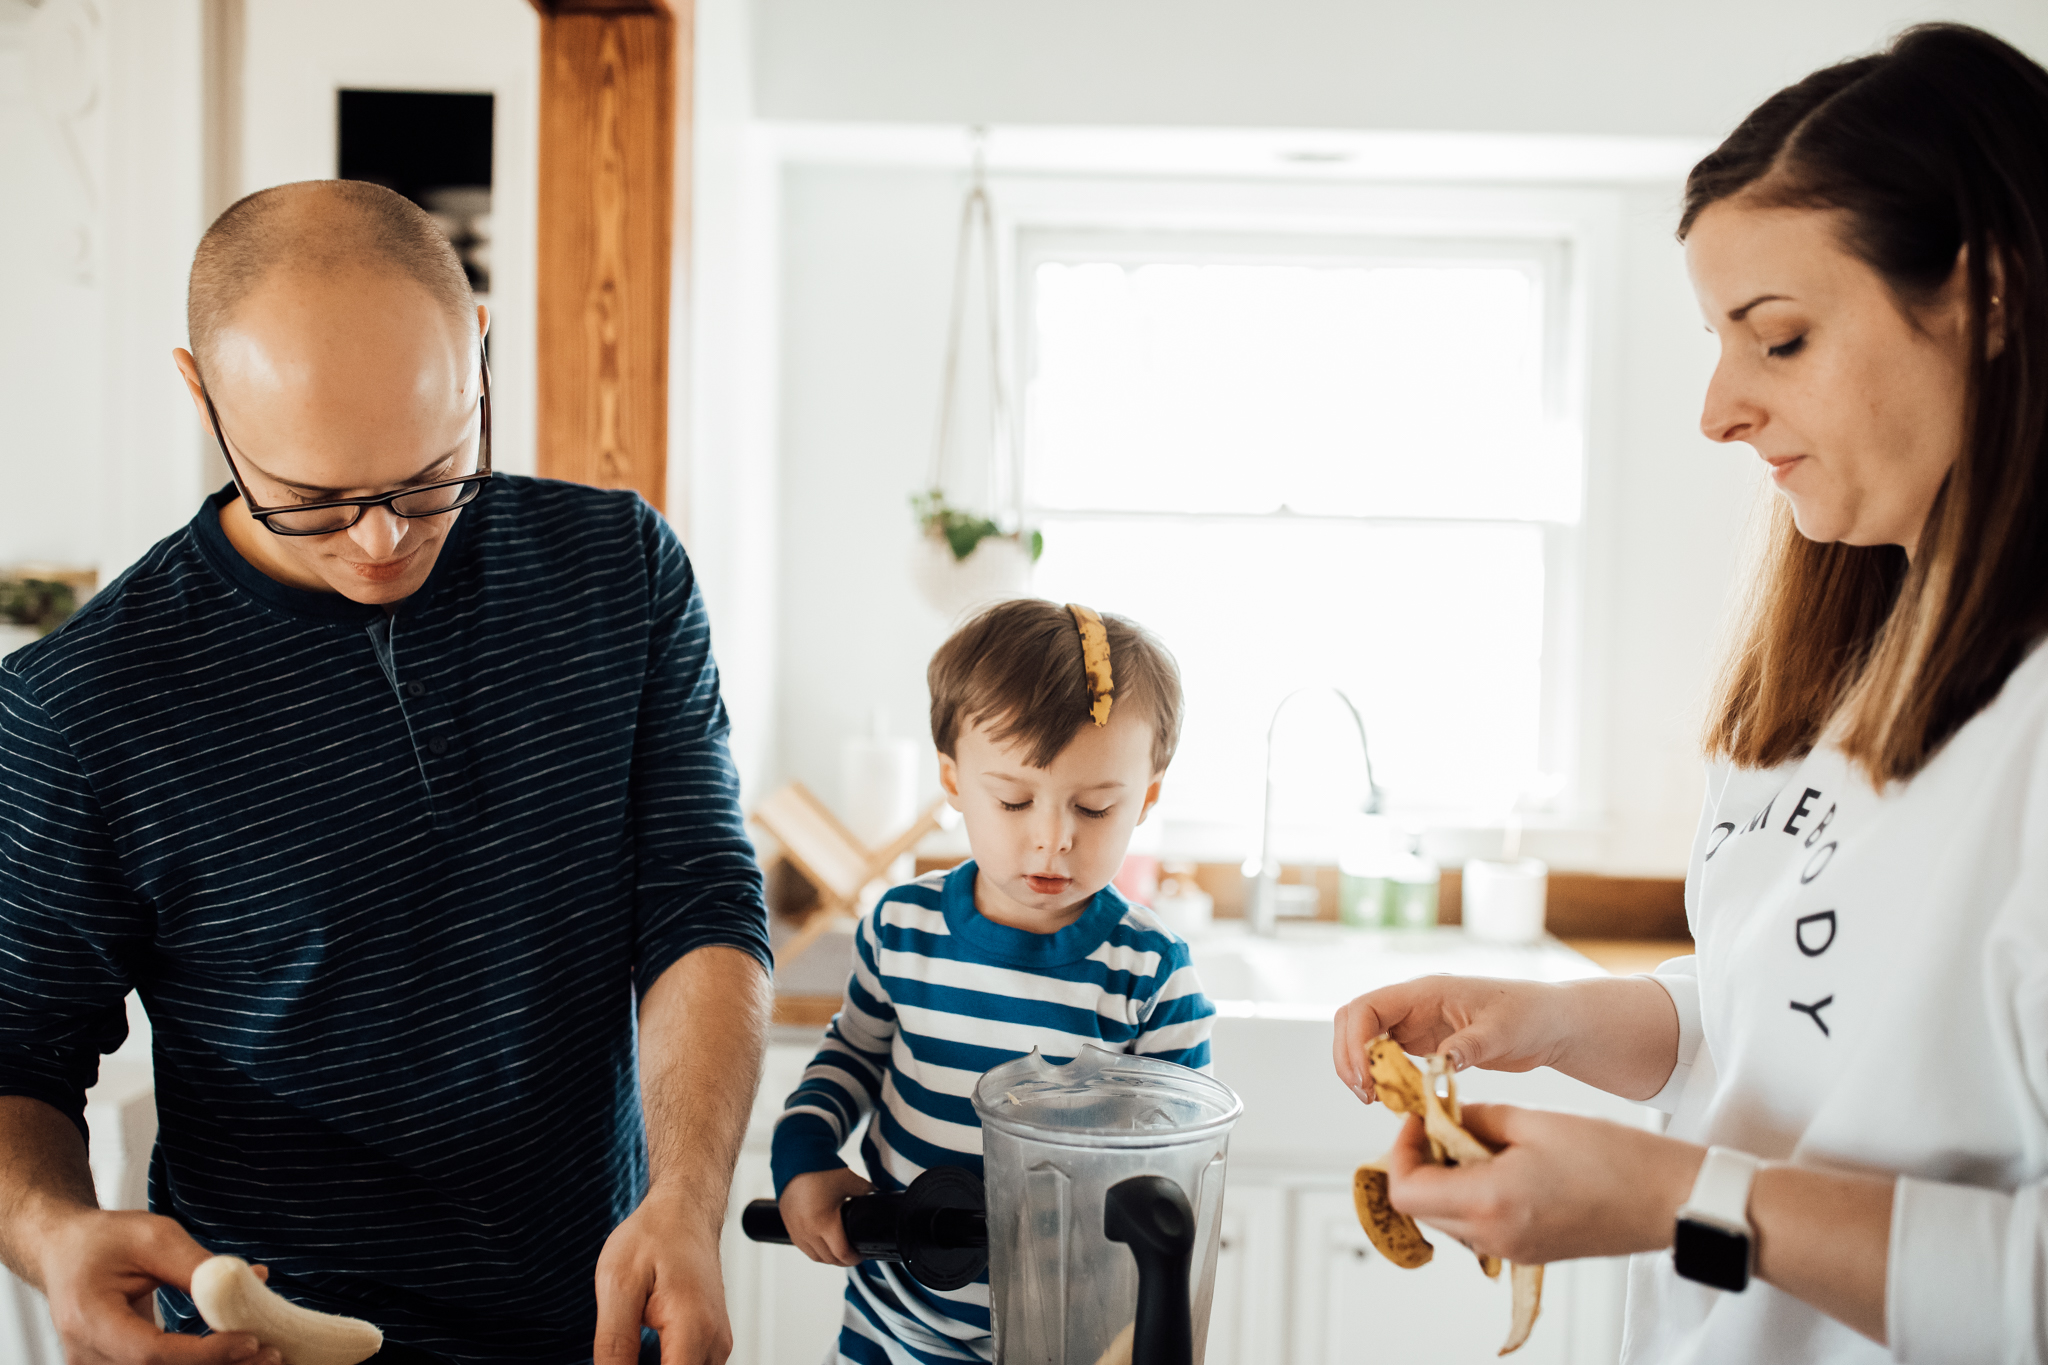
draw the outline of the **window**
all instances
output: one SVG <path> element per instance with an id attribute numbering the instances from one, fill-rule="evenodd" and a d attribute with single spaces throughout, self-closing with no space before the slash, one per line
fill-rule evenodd
<path id="1" fill-rule="evenodd" d="M 1159 632 L 1183 663 L 1190 720 L 1168 790 L 1173 819 L 1242 827 L 1257 817 L 1268 718 L 1289 692 L 1319 683 L 1342 687 L 1363 713 L 1390 808 L 1419 819 L 1503 813 L 1518 796 L 1557 783 L 1564 745 L 1546 724 L 1568 672 L 1547 648 L 1581 517 L 1582 445 L 1570 413 L 1564 241 L 1258 240 L 1171 234 L 1023 234 L 1018 250 L 1027 421 L 1021 492 L 1027 520 L 1046 532 L 1036 590 L 1131 615 Z M 1292 741 L 1315 799 L 1360 788 L 1354 743 L 1332 722 Z"/>

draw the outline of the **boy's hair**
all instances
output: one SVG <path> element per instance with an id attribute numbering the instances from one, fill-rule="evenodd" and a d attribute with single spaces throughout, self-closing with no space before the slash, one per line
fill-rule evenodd
<path id="1" fill-rule="evenodd" d="M 1040 598 L 1008 600 L 986 610 L 954 633 L 939 649 L 928 666 L 932 735 L 937 750 L 951 758 L 962 728 L 986 722 L 999 743 L 1023 742 L 1030 765 L 1047 768 L 1090 721 L 1091 701 L 1077 620 L 1066 607 Z M 1129 619 L 1103 613 L 1114 683 L 1112 716 L 1131 706 L 1153 723 L 1151 757 L 1154 774 L 1165 772 L 1177 747 L 1184 707 L 1178 665 L 1159 641 Z"/>

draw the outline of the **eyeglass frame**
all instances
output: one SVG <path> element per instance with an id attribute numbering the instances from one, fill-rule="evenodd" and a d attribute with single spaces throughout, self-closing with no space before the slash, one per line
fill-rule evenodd
<path id="1" fill-rule="evenodd" d="M 492 474 L 491 451 L 490 377 L 487 357 L 479 355 L 479 470 L 471 475 L 406 488 L 364 498 L 346 498 L 282 507 L 262 508 L 255 503 L 226 442 L 213 400 L 202 380 L 200 388 L 215 439 L 249 515 L 274 535 L 293 537 L 331 535 L 352 529 L 372 507 L 382 506 L 401 521 L 444 515 L 473 503 Z M 409 518 L 391 506 L 397 499 L 437 489 L 475 484 L 478 491 L 440 510 Z M 356 517 L 342 525 L 321 530 L 295 530 L 271 524 L 271 518 L 286 513 L 317 511 L 336 507 L 356 507 Z"/>

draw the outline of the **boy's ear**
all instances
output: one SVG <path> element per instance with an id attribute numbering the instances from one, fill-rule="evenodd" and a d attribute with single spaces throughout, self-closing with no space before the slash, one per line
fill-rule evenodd
<path id="1" fill-rule="evenodd" d="M 940 782 L 948 803 L 956 811 L 963 811 L 962 800 L 960 794 L 957 761 L 950 755 L 941 752 L 937 755 Z"/>
<path id="2" fill-rule="evenodd" d="M 1137 823 L 1143 824 L 1160 798 L 1163 785 L 1163 773 L 1154 776 L 1146 791 L 1140 816 Z"/>

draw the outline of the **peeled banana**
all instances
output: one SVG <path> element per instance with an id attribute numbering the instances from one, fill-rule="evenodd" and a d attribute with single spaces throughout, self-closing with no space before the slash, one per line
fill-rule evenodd
<path id="1" fill-rule="evenodd" d="M 362 1320 L 318 1312 L 295 1305 L 268 1288 L 247 1263 L 237 1257 L 222 1255 L 204 1261 L 191 1273 L 190 1294 L 204 1322 L 217 1332 L 232 1331 L 253 1334 L 261 1345 L 278 1349 L 285 1365 L 357 1365 L 382 1349 L 382 1332 L 375 1326 Z"/>
<path id="2" fill-rule="evenodd" d="M 1468 1165 L 1492 1159 L 1494 1152 L 1463 1127 L 1454 1073 L 1441 1056 L 1430 1058 L 1426 1076 L 1390 1037 L 1383 1035 L 1368 1046 L 1367 1062 L 1379 1099 L 1395 1112 L 1422 1117 L 1433 1163 L 1451 1166 Z M 1388 1199 L 1384 1160 L 1360 1166 L 1354 1176 L 1354 1201 L 1360 1222 L 1375 1247 L 1397 1265 L 1413 1270 L 1433 1259 L 1433 1248 L 1412 1218 L 1393 1209 Z M 1499 1354 L 1510 1354 L 1525 1343 L 1540 1311 L 1543 1266 L 1514 1264 L 1511 1268 L 1512 1315 L 1510 1333 Z M 1499 1258 L 1479 1254 L 1481 1270 L 1497 1279 L 1501 1266 Z"/>

